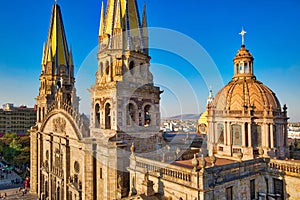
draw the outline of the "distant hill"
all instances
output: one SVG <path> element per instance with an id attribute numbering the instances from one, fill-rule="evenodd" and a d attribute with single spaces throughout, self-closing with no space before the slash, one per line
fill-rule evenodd
<path id="1" fill-rule="evenodd" d="M 182 114 L 184 115 L 180 115 L 169 117 L 164 118 L 162 119 L 173 120 L 177 120 L 175 119 L 180 120 L 198 120 L 200 116 L 200 114 Z"/>

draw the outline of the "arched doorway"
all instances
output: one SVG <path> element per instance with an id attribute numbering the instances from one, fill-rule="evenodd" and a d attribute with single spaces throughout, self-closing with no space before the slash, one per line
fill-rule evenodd
<path id="1" fill-rule="evenodd" d="M 111 129 L 111 116 L 110 114 L 111 110 L 111 106 L 108 102 L 105 106 L 105 129 Z"/>

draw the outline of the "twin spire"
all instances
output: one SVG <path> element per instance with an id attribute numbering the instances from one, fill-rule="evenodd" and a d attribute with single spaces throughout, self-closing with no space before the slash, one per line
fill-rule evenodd
<path id="1" fill-rule="evenodd" d="M 106 15 L 104 9 L 104 2 L 102 2 L 102 5 L 100 21 L 99 35 L 100 51 L 106 49 L 114 49 L 133 50 L 137 50 L 147 54 L 148 42 L 147 17 L 146 14 L 146 6 L 144 6 L 143 17 L 140 21 L 140 16 L 136 0 L 108 0 L 106 10 Z M 122 47 L 113 44 L 117 42 L 122 44 Z M 118 37 L 119 41 L 114 42 L 114 37 Z M 122 37 L 118 36 L 122 35 Z"/>
<path id="2" fill-rule="evenodd" d="M 59 67 L 61 66 L 65 66 L 67 71 L 73 66 L 72 50 L 69 51 L 63 22 L 60 7 L 57 3 L 57 1 L 56 0 L 54 6 L 53 4 L 52 14 L 50 22 L 50 26 L 46 43 L 44 45 L 42 61 L 43 70 L 45 70 L 47 63 L 52 62 L 52 70 L 53 75 L 59 75 Z"/>

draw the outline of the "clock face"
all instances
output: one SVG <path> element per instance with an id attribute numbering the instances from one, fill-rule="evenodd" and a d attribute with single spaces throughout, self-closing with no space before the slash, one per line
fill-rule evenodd
<path id="1" fill-rule="evenodd" d="M 202 133 L 206 133 L 207 131 L 207 126 L 206 125 L 202 123 L 201 125 L 200 123 L 200 132 Z"/>

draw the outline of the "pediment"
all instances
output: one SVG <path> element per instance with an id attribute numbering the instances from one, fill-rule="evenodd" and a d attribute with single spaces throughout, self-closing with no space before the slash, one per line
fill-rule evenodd
<path id="1" fill-rule="evenodd" d="M 50 115 L 43 124 L 41 128 L 41 132 L 47 133 L 51 133 L 62 136 L 63 137 L 68 137 L 74 139 L 79 140 L 83 137 L 81 136 L 82 134 L 78 131 L 80 130 L 74 120 L 66 114 L 64 113 L 55 113 L 51 115 Z"/>

